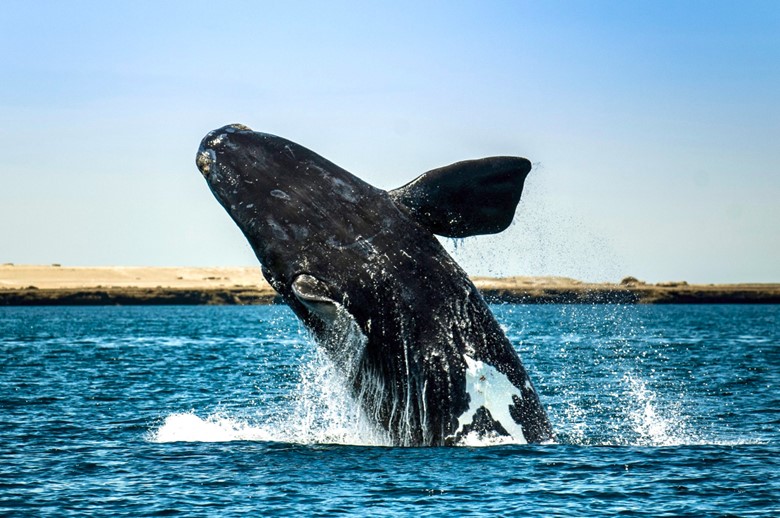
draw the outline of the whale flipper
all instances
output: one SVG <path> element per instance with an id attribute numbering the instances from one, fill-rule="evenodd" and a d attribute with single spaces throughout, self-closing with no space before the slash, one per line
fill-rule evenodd
<path id="1" fill-rule="evenodd" d="M 332 299 L 327 285 L 318 279 L 310 275 L 303 274 L 296 277 L 291 286 L 292 292 L 299 302 L 325 322 L 328 323 L 334 321 L 337 315 L 338 307 L 336 302 Z"/>
<path id="2" fill-rule="evenodd" d="M 390 192 L 393 199 L 407 207 L 417 221 L 434 233 L 445 237 L 460 238 L 480 234 L 491 234 L 501 232 L 511 224 L 522 192 L 524 181 L 533 166 L 527 159 L 519 157 L 491 157 L 482 159 L 463 161 L 426 172 L 411 182 Z"/>

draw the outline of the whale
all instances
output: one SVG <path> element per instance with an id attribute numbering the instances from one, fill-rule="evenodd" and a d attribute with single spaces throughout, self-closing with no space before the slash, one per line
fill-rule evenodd
<path id="1" fill-rule="evenodd" d="M 445 250 L 436 236 L 456 238 L 501 232 L 512 223 L 531 164 L 523 157 L 501 156 L 462 161 L 423 173 L 403 186 L 388 191 L 375 187 L 303 146 L 279 136 L 255 131 L 244 125 L 230 124 L 207 133 L 195 154 L 197 166 L 213 194 L 245 236 L 260 264 L 263 276 L 311 333 L 364 415 L 397 446 L 451 446 L 482 442 L 541 443 L 555 440 L 552 425 L 520 357 L 468 275 Z"/>

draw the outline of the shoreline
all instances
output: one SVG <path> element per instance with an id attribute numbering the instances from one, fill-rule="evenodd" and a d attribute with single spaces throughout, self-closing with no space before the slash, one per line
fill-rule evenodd
<path id="1" fill-rule="evenodd" d="M 259 267 L 212 268 L 176 267 L 76 267 L 20 265 L 0 264 L 0 306 L 117 305 L 245 305 L 281 303 L 280 297 L 263 279 Z M 743 303 L 766 304 L 780 304 L 780 283 L 762 283 L 693 285 L 682 281 L 651 284 L 628 277 L 617 283 L 588 283 L 561 277 L 509 277 L 505 278 L 471 277 L 474 283 L 489 303 L 558 304 L 739 304 Z"/>

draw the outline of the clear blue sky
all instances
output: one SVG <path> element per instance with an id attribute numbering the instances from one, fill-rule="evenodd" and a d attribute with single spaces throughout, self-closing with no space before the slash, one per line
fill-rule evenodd
<path id="1" fill-rule="evenodd" d="M 464 159 L 492 155 L 522 155 L 538 165 L 529 177 L 515 224 L 501 236 L 466 239 L 455 253 L 472 274 L 568 275 L 589 280 L 617 280 L 628 273 L 648 281 L 685 280 L 699 282 L 780 281 L 780 2 L 655 1 L 651 2 L 194 2 L 6 2 L 0 14 L 0 118 L 0 262 L 82 265 L 251 265 L 257 262 L 239 232 L 210 193 L 193 162 L 198 143 L 207 131 L 233 121 L 295 140 L 380 187 L 395 188 L 428 169 Z"/>

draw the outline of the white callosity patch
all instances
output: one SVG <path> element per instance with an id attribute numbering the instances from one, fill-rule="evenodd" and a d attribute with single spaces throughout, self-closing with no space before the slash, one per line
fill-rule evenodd
<path id="1" fill-rule="evenodd" d="M 210 172 L 212 165 L 216 160 L 216 156 L 215 152 L 211 149 L 206 149 L 199 152 L 196 158 L 196 163 L 203 175 L 207 176 Z"/>
<path id="2" fill-rule="evenodd" d="M 483 407 L 489 411 L 493 419 L 499 423 L 511 436 L 512 442 L 523 444 L 527 443 L 521 426 L 515 422 L 510 413 L 510 407 L 514 404 L 512 396 L 523 397 L 521 391 L 511 383 L 507 377 L 492 366 L 464 354 L 464 359 L 467 365 L 466 374 L 466 388 L 470 399 L 469 408 L 458 418 L 458 431 L 462 432 L 464 426 L 472 423 L 475 413 L 479 408 Z"/>

